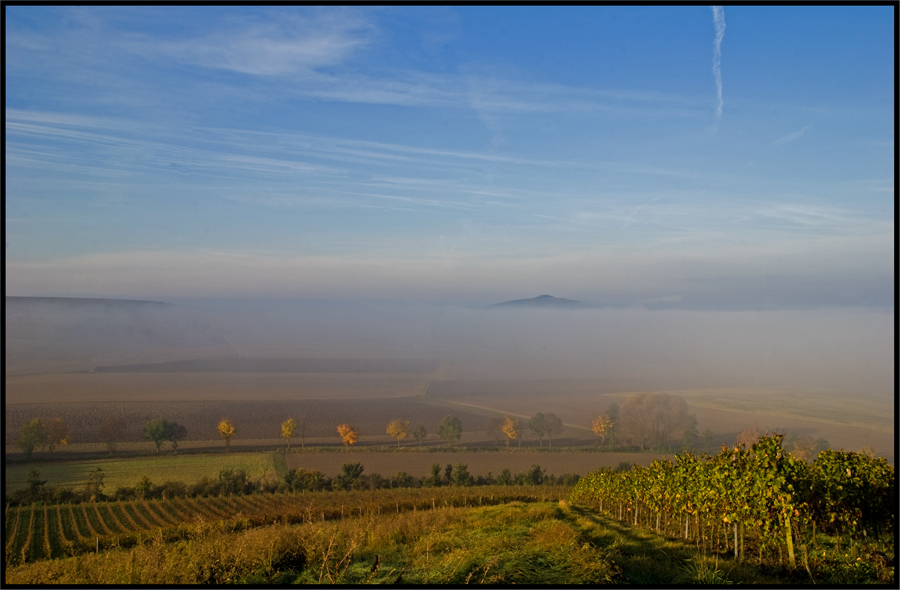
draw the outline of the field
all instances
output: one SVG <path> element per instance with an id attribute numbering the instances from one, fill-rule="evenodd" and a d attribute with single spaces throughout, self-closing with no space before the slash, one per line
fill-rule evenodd
<path id="1" fill-rule="evenodd" d="M 34 418 L 64 417 L 73 432 L 73 445 L 56 453 L 60 459 L 72 452 L 105 452 L 97 432 L 100 422 L 110 415 L 126 422 L 126 431 L 118 450 L 128 452 L 146 452 L 154 448 L 141 438 L 141 427 L 151 418 L 159 417 L 186 425 L 189 437 L 180 446 L 186 450 L 212 449 L 223 446 L 214 427 L 220 418 L 229 417 L 239 425 L 234 447 L 245 450 L 283 444 L 278 437 L 280 424 L 289 416 L 307 416 L 306 444 L 340 446 L 335 425 L 348 421 L 361 432 L 360 446 L 387 445 L 394 441 L 384 433 L 387 423 L 395 417 L 410 420 L 413 427 L 422 423 L 430 433 L 425 445 L 441 445 L 435 429 L 444 414 L 459 415 L 464 427 L 461 446 L 497 445 L 499 438 L 485 429 L 490 419 L 507 413 L 524 421 L 538 412 L 554 412 L 562 418 L 567 428 L 557 439 L 558 445 L 595 445 L 594 434 L 589 430 L 591 419 L 614 403 L 623 404 L 629 392 L 598 392 L 590 381 L 428 381 L 421 374 L 202 373 L 89 373 L 8 377 L 5 429 L 7 452 L 16 455 L 15 436 L 21 425 Z M 868 396 L 847 396 L 807 389 L 731 389 L 670 391 L 685 398 L 698 420 L 698 431 L 712 430 L 711 451 L 723 444 L 733 444 L 739 432 L 752 427 L 829 440 L 830 446 L 855 451 L 869 445 L 893 463 L 893 404 Z M 537 440 L 524 428 L 523 447 L 536 446 Z M 416 444 L 408 437 L 403 446 Z"/>
<path id="2" fill-rule="evenodd" d="M 328 477 L 338 476 L 344 463 L 362 463 L 366 473 L 389 477 L 401 471 L 416 477 L 427 476 L 433 463 L 442 465 L 464 463 L 473 476 L 498 475 L 504 469 L 509 469 L 513 475 L 526 471 L 536 464 L 542 467 L 547 475 L 585 474 L 603 467 L 616 467 L 622 462 L 646 466 L 663 455 L 626 453 L 505 451 L 456 452 L 439 449 L 436 453 L 411 447 L 401 451 L 337 450 L 326 452 L 293 452 L 284 454 L 268 452 L 240 453 L 166 454 L 155 456 L 12 464 L 6 467 L 5 493 L 26 488 L 26 479 L 31 469 L 37 469 L 47 485 L 80 488 L 84 486 L 89 472 L 99 468 L 103 469 L 105 489 L 108 493 L 120 486 L 134 486 L 144 475 L 157 485 L 169 480 L 191 484 L 206 476 L 215 479 L 222 469 L 245 470 L 253 479 L 274 474 L 283 464 L 285 469 L 318 470 Z"/>
<path id="3" fill-rule="evenodd" d="M 4 584 L 126 584 L 249 584 L 254 586 L 289 583 L 338 584 L 384 583 L 565 585 L 634 584 L 658 587 L 688 584 L 742 584 L 777 585 L 895 583 L 894 566 L 884 566 L 874 542 L 860 547 L 858 558 L 843 554 L 836 541 L 819 534 L 818 550 L 809 556 L 804 567 L 786 568 L 780 559 L 734 561 L 725 553 L 652 532 L 605 516 L 590 508 L 565 502 L 567 488 L 498 486 L 482 488 L 439 488 L 198 498 L 6 507 Z"/>
<path id="4" fill-rule="evenodd" d="M 415 373 L 259 373 L 162 372 L 146 373 L 121 372 L 117 373 L 67 373 L 6 376 L 7 404 L 34 403 L 101 402 L 133 402 L 146 401 L 169 402 L 186 400 L 217 401 L 265 400 L 356 399 L 402 397 L 412 397 L 423 393 L 430 380 L 429 376 Z"/>
<path id="5" fill-rule="evenodd" d="M 268 472 L 274 472 L 275 467 L 271 453 L 233 453 L 229 454 L 184 455 L 151 457 L 137 457 L 125 459 L 110 459 L 7 465 L 5 483 L 7 493 L 27 487 L 25 481 L 31 469 L 38 469 L 41 479 L 47 481 L 47 485 L 80 488 L 84 486 L 88 473 L 98 468 L 103 469 L 105 490 L 109 492 L 120 486 L 133 486 L 145 475 L 154 483 L 161 483 L 168 480 L 193 483 L 205 476 L 215 479 L 222 469 L 244 470 L 253 478 L 261 477 Z"/>
<path id="6" fill-rule="evenodd" d="M 513 501 L 559 500 L 565 497 L 570 488 L 503 486 L 487 486 L 476 488 L 443 488 L 287 494 L 266 494 L 205 498 L 142 499 L 119 501 L 82 502 L 56 505 L 37 503 L 30 506 L 7 507 L 5 523 L 5 553 L 8 564 L 25 563 L 95 552 L 99 549 L 137 545 L 157 540 L 170 540 L 194 536 L 198 528 L 192 526 L 216 521 L 221 532 L 252 528 L 274 523 L 321 523 L 329 520 L 453 507 L 493 505 Z"/>
<path id="7" fill-rule="evenodd" d="M 893 398 L 807 388 L 762 388 L 720 388 L 665 391 L 684 398 L 697 418 L 700 432 L 709 427 L 715 435 L 713 445 L 732 444 L 743 429 L 758 427 L 762 432 L 769 430 L 827 439 L 832 447 L 855 451 L 865 446 L 870 446 L 894 463 Z M 604 391 L 589 381 L 434 381 L 428 389 L 428 398 L 439 399 L 460 409 L 502 411 L 524 417 L 547 411 L 547 399 L 553 399 L 553 411 L 572 427 L 587 430 L 593 417 L 602 412 L 612 403 L 622 404 L 632 392 Z"/>

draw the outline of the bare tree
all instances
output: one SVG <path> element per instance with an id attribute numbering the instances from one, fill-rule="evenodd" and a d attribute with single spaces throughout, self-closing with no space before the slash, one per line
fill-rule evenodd
<path id="1" fill-rule="evenodd" d="M 620 413 L 620 424 L 622 435 L 628 440 L 644 449 L 647 444 L 657 447 L 665 447 L 675 433 L 683 433 L 688 423 L 688 405 L 681 397 L 664 393 L 640 393 L 630 396 L 622 406 Z"/>
<path id="2" fill-rule="evenodd" d="M 100 435 L 102 440 L 106 445 L 111 456 L 116 449 L 118 443 L 122 438 L 125 431 L 125 422 L 111 416 L 104 418 L 100 425 Z"/>
<path id="3" fill-rule="evenodd" d="M 63 446 L 68 445 L 71 439 L 71 433 L 65 420 L 59 417 L 54 417 L 45 424 L 48 449 L 50 453 L 58 446 Z"/>
<path id="4" fill-rule="evenodd" d="M 554 435 L 563 433 L 563 422 L 558 416 L 552 413 L 547 413 L 545 416 L 545 433 L 548 438 L 549 447 L 552 448 L 552 440 Z"/>

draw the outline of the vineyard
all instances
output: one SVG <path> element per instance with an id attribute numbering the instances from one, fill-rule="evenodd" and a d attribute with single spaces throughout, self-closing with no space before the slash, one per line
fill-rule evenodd
<path id="1" fill-rule="evenodd" d="M 694 543 L 706 551 L 732 553 L 737 562 L 753 554 L 758 563 L 786 563 L 792 568 L 802 566 L 808 571 L 812 558 L 846 554 L 863 561 L 859 550 L 894 535 L 897 501 L 893 469 L 885 460 L 842 451 L 824 450 L 812 465 L 796 459 L 781 448 L 781 435 L 763 437 L 749 449 L 742 446 L 724 450 L 715 457 L 699 457 L 689 454 L 676 456 L 674 462 L 659 461 L 621 473 L 602 470 L 582 478 L 572 491 L 570 501 L 592 507 L 615 519 Z M 882 562 L 892 564 L 894 558 L 876 551 Z M 893 541 L 884 546 L 893 555 Z"/>
<path id="2" fill-rule="evenodd" d="M 109 549 L 131 547 L 154 541 L 170 542 L 192 537 L 200 527 L 213 525 L 224 531 L 240 531 L 273 524 L 294 524 L 337 520 L 345 518 L 420 511 L 446 507 L 471 507 L 495 505 L 511 502 L 556 501 L 566 496 L 569 487 L 486 486 L 478 488 L 386 489 L 382 490 L 314 493 L 261 494 L 199 498 L 188 497 L 145 500 L 87 502 L 54 505 L 38 503 L 23 507 L 5 506 L 5 564 L 12 565 L 66 557 Z"/>

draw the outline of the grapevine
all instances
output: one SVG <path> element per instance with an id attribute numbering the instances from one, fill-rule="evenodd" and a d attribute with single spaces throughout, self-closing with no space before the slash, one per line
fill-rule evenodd
<path id="1" fill-rule="evenodd" d="M 842 451 L 823 451 L 812 466 L 782 450 L 780 435 L 762 437 L 749 449 L 742 446 L 723 450 L 716 456 L 676 455 L 674 461 L 654 461 L 649 467 L 635 467 L 625 472 L 601 470 L 581 479 L 570 494 L 570 501 L 596 505 L 601 512 L 632 524 L 668 533 L 673 523 L 685 539 L 705 548 L 729 547 L 737 559 L 744 558 L 745 530 L 753 531 L 761 562 L 763 551 L 785 553 L 792 568 L 796 565 L 796 552 L 803 544 L 803 531 L 826 530 L 838 533 L 862 534 L 891 532 L 896 515 L 894 469 L 884 460 Z"/>

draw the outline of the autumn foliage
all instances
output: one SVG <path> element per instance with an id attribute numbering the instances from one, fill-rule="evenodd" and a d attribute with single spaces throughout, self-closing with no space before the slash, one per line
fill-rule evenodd
<path id="1" fill-rule="evenodd" d="M 358 443 L 358 432 L 352 425 L 346 424 L 342 424 L 337 427 L 337 430 L 345 446 L 349 446 Z"/>

